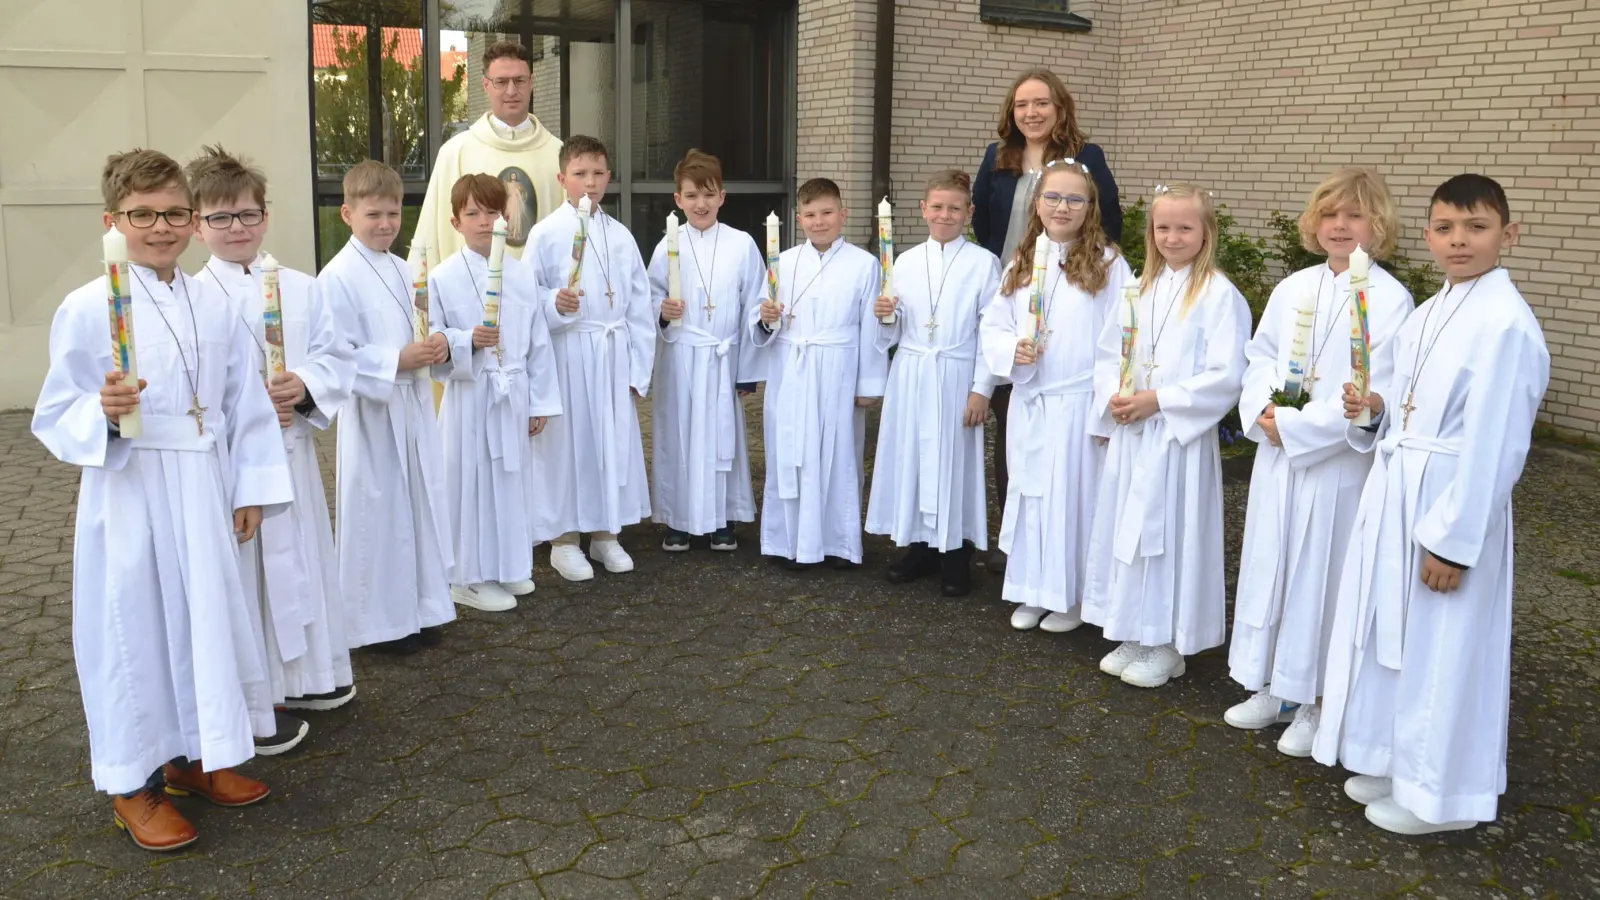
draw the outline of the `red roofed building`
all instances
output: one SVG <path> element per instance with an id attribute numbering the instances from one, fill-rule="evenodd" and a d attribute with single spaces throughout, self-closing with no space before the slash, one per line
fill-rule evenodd
<path id="1" fill-rule="evenodd" d="M 312 64 L 314 70 L 324 70 L 338 65 L 338 47 L 365 41 L 367 34 L 366 26 L 351 25 L 313 24 Z M 414 67 L 423 54 L 422 31 L 412 28 L 384 27 L 382 37 L 385 54 L 409 69 Z M 445 51 L 440 54 L 440 76 L 449 79 L 466 65 L 467 54 L 463 51 Z"/>

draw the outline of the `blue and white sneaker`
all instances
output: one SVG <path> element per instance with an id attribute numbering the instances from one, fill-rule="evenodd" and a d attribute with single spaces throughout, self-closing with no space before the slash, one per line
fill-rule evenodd
<path id="1" fill-rule="evenodd" d="M 1270 690 L 1265 689 L 1258 692 L 1248 700 L 1232 707 L 1226 711 L 1224 718 L 1228 725 L 1241 729 L 1252 730 L 1262 729 L 1273 725 L 1292 721 L 1299 704 L 1281 700 L 1271 695 Z"/>

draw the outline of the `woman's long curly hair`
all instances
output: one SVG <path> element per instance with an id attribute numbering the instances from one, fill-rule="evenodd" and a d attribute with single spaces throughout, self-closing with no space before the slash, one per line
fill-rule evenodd
<path id="1" fill-rule="evenodd" d="M 995 165 L 998 170 L 1021 173 L 1026 146 L 1026 139 L 1016 125 L 1013 108 L 1018 89 L 1027 81 L 1039 81 L 1047 86 L 1057 115 L 1045 149 L 1044 160 L 1076 157 L 1088 138 L 1078 126 L 1074 100 L 1059 77 L 1047 68 L 1034 68 L 1021 73 L 1014 81 L 1007 93 L 1000 111 L 997 132 L 999 139 Z"/>
<path id="2" fill-rule="evenodd" d="M 1044 231 L 1044 224 L 1038 210 L 1039 200 L 1052 180 L 1059 183 L 1066 174 L 1080 177 L 1084 184 L 1083 194 L 1087 199 L 1085 218 L 1062 264 L 1062 270 L 1069 283 L 1091 296 L 1104 289 L 1109 279 L 1109 261 L 1106 253 L 1109 243 L 1101 223 L 1096 185 L 1087 168 L 1073 159 L 1050 161 L 1035 187 L 1031 203 L 1032 212 L 1027 229 L 1017 245 L 1012 262 L 1005 275 L 1001 289 L 1002 293 L 1012 294 L 1031 283 L 1035 242 Z"/>

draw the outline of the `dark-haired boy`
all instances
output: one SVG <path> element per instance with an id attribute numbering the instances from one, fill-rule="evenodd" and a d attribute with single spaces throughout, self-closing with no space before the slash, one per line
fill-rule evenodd
<path id="1" fill-rule="evenodd" d="M 643 398 L 650 390 L 656 339 L 656 321 L 645 267 L 630 230 L 600 209 L 610 177 L 607 147 L 596 138 L 576 134 L 562 143 L 560 179 L 568 202 L 534 227 L 523 262 L 532 268 L 546 298 L 546 315 L 556 362 L 563 416 L 552 418 L 533 448 L 531 464 L 541 477 L 529 517 L 534 541 L 552 541 L 551 564 L 569 582 L 592 579 L 594 571 L 578 545 L 582 533 L 591 537 L 588 555 L 614 574 L 633 570 L 633 562 L 618 540 L 619 530 L 650 515 L 650 497 L 637 412 L 629 391 Z M 577 290 L 568 288 L 580 215 L 577 205 L 586 197 L 591 207 Z"/>
<path id="2" fill-rule="evenodd" d="M 880 329 L 872 308 L 881 288 L 881 268 L 875 256 L 845 241 L 841 236 L 847 215 L 838 186 L 827 178 L 813 178 L 797 191 L 798 221 L 808 240 L 780 254 L 778 269 L 779 297 L 762 303 L 749 326 L 754 345 L 765 349 L 768 384 L 764 397 L 764 437 L 769 459 L 761 519 L 762 554 L 783 560 L 787 568 L 800 569 L 828 558 L 837 569 L 859 564 L 862 557 L 861 497 L 866 404 L 885 393 L 888 356 L 874 345 Z"/>
<path id="3" fill-rule="evenodd" d="M 1433 193 L 1425 238 L 1448 283 L 1413 313 L 1385 352 L 1392 353 L 1391 378 L 1364 398 L 1345 385 L 1347 416 L 1371 408 L 1373 425 L 1349 430 L 1356 447 L 1377 452 L 1365 485 L 1343 576 L 1328 663 L 1322 720 L 1314 745 L 1315 759 L 1360 773 L 1346 781 L 1346 793 L 1365 806 L 1368 821 L 1394 833 L 1417 834 L 1463 829 L 1496 818 L 1498 797 L 1505 790 L 1513 577 L 1511 492 L 1523 469 L 1537 410 L 1548 381 L 1549 357 L 1539 324 L 1498 259 L 1518 238 L 1504 192 L 1493 179 L 1467 173 L 1447 180 Z"/>
<path id="4" fill-rule="evenodd" d="M 254 361 L 252 339 L 221 293 L 181 273 L 177 262 L 194 233 L 192 199 L 180 166 L 164 153 L 139 149 L 110 157 L 103 172 L 104 228 L 117 230 L 127 243 L 129 292 L 137 322 L 139 384 L 124 384 L 114 366 L 108 328 L 106 278 L 99 277 L 68 295 L 56 312 L 50 334 L 50 365 L 35 410 L 32 431 L 57 459 L 81 468 L 73 559 L 73 645 L 89 736 L 94 787 L 113 795 L 114 820 L 145 850 L 168 851 L 192 843 L 198 834 L 166 796 L 198 794 L 221 806 L 244 806 L 267 797 L 267 786 L 230 769 L 254 756 L 254 736 L 274 731 L 264 657 L 239 580 L 236 548 L 253 537 L 265 516 L 285 510 L 294 497 L 276 416 Z M 123 437 L 121 418 L 138 408 L 143 423 L 139 436 Z"/>

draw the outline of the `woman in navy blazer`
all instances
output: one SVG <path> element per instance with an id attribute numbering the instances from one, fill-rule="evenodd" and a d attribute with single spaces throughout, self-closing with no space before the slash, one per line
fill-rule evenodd
<path id="1" fill-rule="evenodd" d="M 1038 173 L 1048 161 L 1071 157 L 1087 166 L 1098 190 L 1102 227 L 1111 242 L 1121 242 L 1122 218 L 1116 184 L 1102 148 L 1088 142 L 1076 122 L 1075 103 L 1059 78 L 1051 71 L 1042 68 L 1025 71 L 1014 80 L 1001 109 L 996 142 L 989 144 L 973 185 L 973 230 L 978 242 L 1000 258 L 1002 266 L 1010 263 L 1007 238 L 1019 184 L 1025 183 L 1030 194 Z M 1006 427 L 1011 385 L 997 386 L 990 401 L 997 423 L 992 466 L 997 494 L 1003 507 L 1007 490 Z M 987 565 L 991 572 L 1004 571 L 1005 554 L 997 548 L 991 552 Z M 1026 228 L 1025 217 L 1017 231 Z"/>

